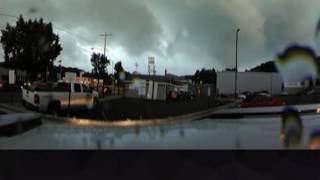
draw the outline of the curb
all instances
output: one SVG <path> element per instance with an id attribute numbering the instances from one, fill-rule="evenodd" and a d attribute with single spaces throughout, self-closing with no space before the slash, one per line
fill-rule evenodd
<path id="1" fill-rule="evenodd" d="M 108 121 L 101 121 L 86 119 L 74 118 L 56 117 L 49 115 L 42 115 L 47 119 L 52 120 L 57 122 L 66 123 L 67 123 L 78 126 L 91 127 L 117 127 L 124 128 L 142 126 L 149 126 L 160 125 L 175 124 L 181 122 L 186 122 L 203 118 L 210 115 L 215 111 L 222 109 L 227 108 L 235 104 L 233 103 L 222 106 L 213 108 L 212 108 L 202 111 L 188 114 L 184 115 L 166 118 L 158 119 L 135 120 L 129 120 L 131 119 L 126 120 Z"/>
<path id="2" fill-rule="evenodd" d="M 230 103 L 225 105 L 212 108 L 197 112 L 187 114 L 179 116 L 165 118 L 157 119 L 134 120 L 126 119 L 128 120 L 106 121 L 100 121 L 87 119 L 75 118 L 58 117 L 50 115 L 37 113 L 32 111 L 30 111 L 23 109 L 2 104 L 0 104 L 0 107 L 2 107 L 16 111 L 21 112 L 32 112 L 39 115 L 46 120 L 52 121 L 60 123 L 66 123 L 78 126 L 89 127 L 118 127 L 122 128 L 142 126 L 148 126 L 173 124 L 181 122 L 185 122 L 199 119 L 211 115 L 213 112 L 230 107 L 235 104 L 234 103 Z"/>

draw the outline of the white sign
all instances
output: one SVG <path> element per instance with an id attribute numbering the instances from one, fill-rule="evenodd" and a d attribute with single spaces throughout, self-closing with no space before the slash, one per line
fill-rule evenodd
<path id="1" fill-rule="evenodd" d="M 15 71 L 13 70 L 9 70 L 9 84 L 15 84 L 15 79 L 16 81 L 15 75 Z"/>
<path id="2" fill-rule="evenodd" d="M 82 78 L 84 74 L 84 72 L 80 72 L 80 78 Z"/>
<path id="3" fill-rule="evenodd" d="M 147 98 L 148 99 L 152 99 L 152 91 L 153 85 L 153 81 L 149 81 L 148 91 Z"/>
<path id="4" fill-rule="evenodd" d="M 287 88 L 298 88 L 302 87 L 302 86 L 301 82 L 289 82 L 291 83 L 286 83 L 283 85 Z"/>
<path id="5" fill-rule="evenodd" d="M 208 87 L 208 95 L 210 98 L 211 94 L 211 89 L 212 88 Z"/>
<path id="6" fill-rule="evenodd" d="M 74 82 L 76 80 L 77 74 L 73 72 L 66 72 L 65 75 L 65 80 L 69 82 Z"/>

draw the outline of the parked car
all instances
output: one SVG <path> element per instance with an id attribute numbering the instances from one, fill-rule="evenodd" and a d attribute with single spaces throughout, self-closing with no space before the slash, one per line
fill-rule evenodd
<path id="1" fill-rule="evenodd" d="M 67 109 L 69 105 L 69 93 L 70 95 L 70 108 L 78 108 L 83 107 L 94 106 L 97 101 L 98 96 L 97 92 L 91 90 L 86 86 L 82 84 L 76 83 L 58 82 L 60 83 L 35 83 L 31 86 L 26 88 L 24 86 L 22 89 L 22 95 L 23 105 L 30 107 L 40 112 L 48 112 L 54 114 L 58 113 L 60 110 Z"/>
<path id="2" fill-rule="evenodd" d="M 170 91 L 167 95 L 167 100 L 178 100 L 178 93 L 175 91 Z"/>
<path id="3" fill-rule="evenodd" d="M 320 96 L 320 89 L 314 89 L 312 90 L 307 92 L 306 95 L 309 96 Z"/>
<path id="4" fill-rule="evenodd" d="M 284 91 L 282 93 L 281 91 L 281 96 L 288 96 L 288 92 Z"/>
<path id="5" fill-rule="evenodd" d="M 238 97 L 240 99 L 245 100 L 247 96 L 246 94 L 239 94 Z"/>
<path id="6" fill-rule="evenodd" d="M 274 98 L 264 95 L 258 94 L 254 94 L 256 95 L 251 95 L 246 98 L 245 100 L 240 103 L 240 107 L 242 108 L 255 107 L 260 107 L 277 106 L 281 106 L 285 105 L 285 101 L 280 98 Z"/>

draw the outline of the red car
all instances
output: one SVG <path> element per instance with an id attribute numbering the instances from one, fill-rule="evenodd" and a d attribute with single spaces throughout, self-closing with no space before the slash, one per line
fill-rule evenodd
<path id="1" fill-rule="evenodd" d="M 178 93 L 175 91 L 170 91 L 167 95 L 167 100 L 178 100 Z"/>
<path id="2" fill-rule="evenodd" d="M 250 97 L 246 98 L 243 102 L 241 102 L 240 106 L 241 108 L 256 107 L 264 107 L 277 106 L 281 106 L 285 105 L 285 101 L 279 98 L 273 98 L 265 96 L 260 95 L 255 97 Z"/>

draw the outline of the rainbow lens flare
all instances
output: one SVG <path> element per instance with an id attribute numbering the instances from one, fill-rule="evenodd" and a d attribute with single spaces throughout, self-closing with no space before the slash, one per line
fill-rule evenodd
<path id="1" fill-rule="evenodd" d="M 124 81 L 125 79 L 125 71 L 124 73 L 123 71 L 119 73 L 119 77 L 121 81 Z"/>
<path id="2" fill-rule="evenodd" d="M 311 134 L 310 133 L 310 137 L 309 148 L 312 150 L 320 150 L 320 130 L 319 128 L 314 130 L 313 130 Z"/>
<path id="3" fill-rule="evenodd" d="M 132 87 L 134 91 L 139 92 L 140 88 L 140 79 L 136 78 L 133 79 Z"/>
<path id="4" fill-rule="evenodd" d="M 287 83 L 293 83 L 300 82 L 306 80 L 313 80 L 318 78 L 320 70 L 319 62 L 318 61 L 315 53 L 313 49 L 307 46 L 292 45 L 287 48 L 283 53 L 278 54 L 277 58 L 275 62 L 277 68 L 281 75 L 284 82 Z"/>
<path id="5" fill-rule="evenodd" d="M 281 136 L 281 140 L 283 144 L 286 148 L 294 148 L 299 147 L 300 144 L 301 146 L 301 142 L 303 131 L 303 125 L 300 116 L 299 112 L 295 109 L 291 107 L 288 107 L 284 109 L 282 116 L 282 121 Z"/>

